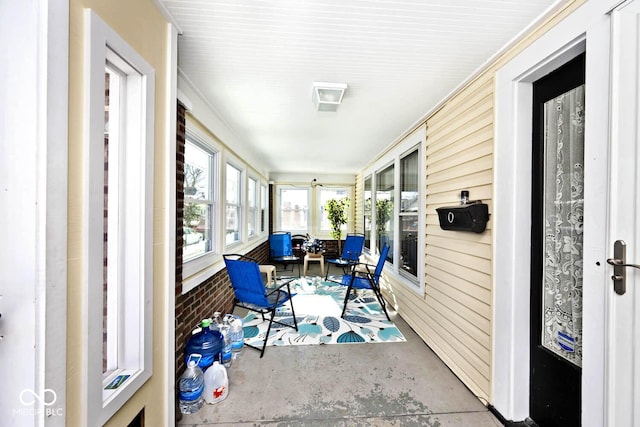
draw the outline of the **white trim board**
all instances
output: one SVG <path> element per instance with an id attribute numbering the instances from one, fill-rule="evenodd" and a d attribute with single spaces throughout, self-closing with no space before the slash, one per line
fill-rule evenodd
<path id="1" fill-rule="evenodd" d="M 586 76 L 587 100 L 585 169 L 593 170 L 606 164 L 608 128 L 609 70 L 609 11 L 618 1 L 589 1 L 541 37 L 497 72 L 496 79 L 494 202 L 494 270 L 493 393 L 493 405 L 507 420 L 522 421 L 529 416 L 529 328 L 530 252 L 531 124 L 532 82 L 587 49 Z M 604 353 L 603 349 L 604 297 L 601 281 L 606 271 L 602 263 L 605 249 L 604 240 L 591 236 L 585 238 L 584 247 L 585 283 L 584 312 L 590 314 L 584 318 L 583 413 L 583 425 L 604 426 Z M 589 193 L 584 197 L 594 201 L 606 194 L 606 183 L 596 182 L 597 174 L 586 176 L 585 187 Z M 602 224 L 606 219 L 606 207 L 585 204 L 585 224 Z"/>

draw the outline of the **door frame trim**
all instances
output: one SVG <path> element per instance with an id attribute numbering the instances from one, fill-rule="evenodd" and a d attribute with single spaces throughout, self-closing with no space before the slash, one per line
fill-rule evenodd
<path id="1" fill-rule="evenodd" d="M 608 234 L 606 245 L 609 254 L 613 254 L 614 242 L 619 239 L 627 243 L 627 262 L 637 262 L 639 257 L 640 225 L 637 216 L 640 181 L 636 171 L 640 158 L 637 142 L 640 135 L 637 123 L 639 108 L 637 104 L 640 87 L 638 80 L 638 60 L 640 56 L 640 26 L 638 22 L 640 15 L 640 0 L 628 0 L 612 11 L 611 96 L 610 175 L 610 192 L 607 205 L 609 209 Z M 627 293 L 618 296 L 613 290 L 613 283 L 608 277 L 605 285 L 608 297 L 607 330 L 608 342 L 606 360 L 606 407 L 608 411 L 604 425 L 618 426 L 637 425 L 640 419 L 638 408 L 638 391 L 640 384 L 638 345 L 637 341 L 640 294 L 638 287 L 640 277 L 636 269 L 627 269 Z M 608 267 L 609 277 L 615 270 Z"/>
<path id="2" fill-rule="evenodd" d="M 529 415 L 529 346 L 530 306 L 531 140 L 532 82 L 565 63 L 588 48 L 586 67 L 586 108 L 585 170 L 593 170 L 607 164 L 608 144 L 597 141 L 608 141 L 609 103 L 589 104 L 589 99 L 609 100 L 609 69 L 610 21 L 607 13 L 616 0 L 605 2 L 588 2 L 574 12 L 517 55 L 496 73 L 495 147 L 494 166 L 494 226 L 493 361 L 492 395 L 495 408 L 508 420 L 525 420 Z M 602 235 L 585 237 L 584 246 L 585 283 L 584 312 L 591 314 L 584 318 L 584 352 L 582 389 L 583 425 L 604 425 L 604 388 L 605 290 L 603 285 L 606 275 L 606 237 L 603 229 Z M 587 205 L 587 200 L 606 200 L 607 182 L 597 182 L 594 174 L 587 174 L 585 181 L 585 224 L 602 224 L 606 219 L 606 206 Z"/>

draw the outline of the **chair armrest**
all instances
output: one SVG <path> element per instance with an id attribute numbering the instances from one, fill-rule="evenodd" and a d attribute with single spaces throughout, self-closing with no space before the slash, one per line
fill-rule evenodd
<path id="1" fill-rule="evenodd" d="M 361 274 L 362 275 L 369 275 L 371 276 L 375 270 L 376 266 L 371 264 L 365 263 L 356 263 L 352 268 L 352 274 L 355 275 Z"/>
<path id="2" fill-rule="evenodd" d="M 272 288 L 268 288 L 268 292 L 265 294 L 268 296 L 276 292 L 281 291 L 282 288 L 286 286 L 289 291 L 290 291 L 289 286 L 290 283 L 296 279 L 294 278 L 285 278 L 287 279 L 280 278 L 276 278 L 276 282 L 279 280 L 284 280 L 284 282 L 280 284 L 276 284 L 276 286 Z"/>

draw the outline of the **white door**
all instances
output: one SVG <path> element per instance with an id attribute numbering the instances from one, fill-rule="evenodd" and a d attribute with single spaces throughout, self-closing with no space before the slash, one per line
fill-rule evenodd
<path id="1" fill-rule="evenodd" d="M 626 245 L 626 263 L 640 264 L 640 174 L 638 170 L 640 163 L 639 133 L 640 113 L 638 106 L 640 99 L 640 27 L 638 23 L 640 18 L 640 1 L 636 0 L 624 4 L 612 12 L 612 72 L 610 192 L 610 213 L 607 254 L 614 259 L 614 242 L 621 239 Z M 626 275 L 626 290 L 624 294 L 615 293 L 612 279 L 606 282 L 608 300 L 606 362 L 606 409 L 608 426 L 640 426 L 640 269 L 627 267 L 618 269 Z M 609 276 L 614 274 L 614 268 L 608 264 Z"/>

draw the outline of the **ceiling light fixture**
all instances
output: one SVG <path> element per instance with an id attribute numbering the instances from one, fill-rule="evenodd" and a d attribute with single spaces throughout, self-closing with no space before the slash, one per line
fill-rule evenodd
<path id="1" fill-rule="evenodd" d="M 342 101 L 347 85 L 346 83 L 313 82 L 313 101 L 319 111 L 328 111 L 335 112 Z"/>

